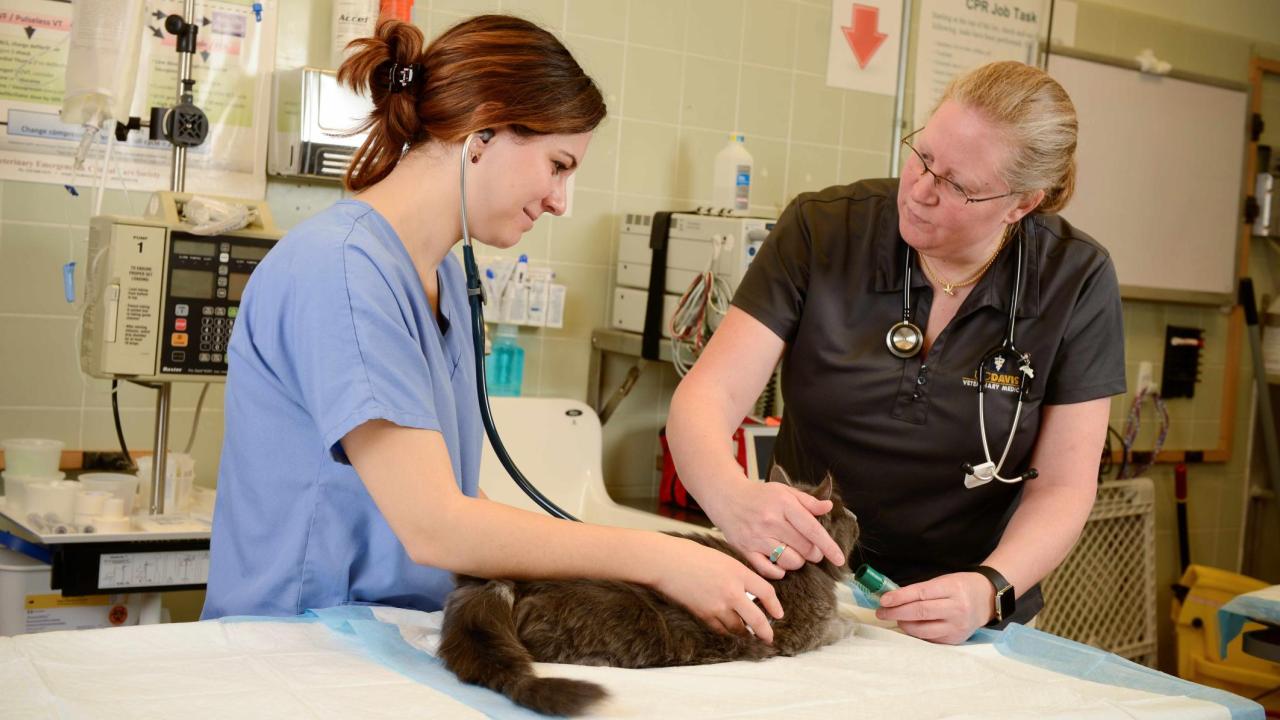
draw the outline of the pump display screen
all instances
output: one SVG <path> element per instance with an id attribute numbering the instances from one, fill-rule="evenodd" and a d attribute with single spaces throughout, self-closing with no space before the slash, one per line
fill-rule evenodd
<path id="1" fill-rule="evenodd" d="M 214 243 L 210 243 L 187 240 L 175 239 L 171 242 L 174 254 L 193 256 L 206 257 L 213 257 L 216 251 Z"/>
<path id="2" fill-rule="evenodd" d="M 241 298 L 244 289 L 250 276 L 248 273 L 230 273 L 229 276 L 227 299 L 234 302 L 238 302 Z"/>
<path id="3" fill-rule="evenodd" d="M 268 252 L 269 248 L 245 245 L 232 245 L 230 252 L 231 259 L 250 260 L 260 260 L 264 258 Z"/>
<path id="4" fill-rule="evenodd" d="M 206 271 L 174 268 L 171 273 L 169 293 L 171 296 L 188 298 L 211 299 L 214 293 L 215 276 L 213 272 Z"/>

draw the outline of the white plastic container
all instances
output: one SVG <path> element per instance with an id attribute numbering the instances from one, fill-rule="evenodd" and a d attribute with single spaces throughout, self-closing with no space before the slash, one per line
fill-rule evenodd
<path id="1" fill-rule="evenodd" d="M 27 596 L 54 592 L 50 589 L 51 577 L 51 567 L 25 555 L 0 547 L 0 636 L 11 636 L 27 633 L 27 617 L 26 602 Z"/>
<path id="2" fill-rule="evenodd" d="M 331 30 L 332 34 L 331 60 L 333 69 L 337 69 L 350 54 L 346 47 L 352 40 L 365 37 L 371 37 L 374 33 L 379 16 L 380 0 L 335 0 L 332 4 L 333 13 Z"/>
<path id="3" fill-rule="evenodd" d="M 62 525 L 70 525 L 74 522 L 77 497 L 82 487 L 80 483 L 72 481 L 53 481 L 28 484 L 26 491 L 24 516 L 37 515 L 43 523 L 51 526 Z"/>
<path id="4" fill-rule="evenodd" d="M 75 509 L 77 525 L 90 524 L 88 518 L 102 515 L 104 506 L 107 499 L 114 497 L 111 493 L 100 490 L 83 489 L 78 492 Z"/>
<path id="5" fill-rule="evenodd" d="M 183 453 L 167 453 L 164 512 L 168 514 L 185 510 L 191 495 L 195 477 L 195 460 L 191 455 Z M 145 456 L 137 460 L 139 484 L 139 494 L 137 507 L 145 511 L 149 510 L 151 488 L 153 472 L 153 456 Z"/>
<path id="6" fill-rule="evenodd" d="M 109 627 L 113 625 L 137 625 L 141 609 L 136 596 L 107 596 L 103 595 L 63 598 L 60 592 L 51 588 L 51 566 L 5 548 L 0 548 L 0 636 L 10 636 L 28 633 Z"/>
<path id="7" fill-rule="evenodd" d="M 0 444 L 5 454 L 5 471 L 17 475 L 51 475 L 57 472 L 64 443 L 58 440 L 34 438 L 13 438 L 0 440 Z"/>
<path id="8" fill-rule="evenodd" d="M 716 156 L 714 168 L 712 202 L 715 208 L 731 209 L 736 212 L 746 212 L 750 204 L 750 194 L 753 171 L 753 158 L 744 146 L 744 136 L 736 132 L 729 135 L 729 141 Z"/>
<path id="9" fill-rule="evenodd" d="M 90 473 L 81 475 L 79 479 L 85 490 L 104 491 L 121 500 L 124 506 L 124 514 L 128 516 L 132 511 L 134 500 L 137 492 L 138 480 L 137 476 L 121 473 Z"/>
<path id="10" fill-rule="evenodd" d="M 5 471 L 0 476 L 3 481 L 6 506 L 7 511 L 12 515 L 19 515 L 25 506 L 26 487 L 30 484 L 63 480 L 66 474 L 61 471 L 46 475 L 25 475 L 12 473 Z"/>
<path id="11" fill-rule="evenodd" d="M 101 534 L 110 533 L 120 533 L 132 531 L 132 524 L 130 518 L 124 514 L 124 507 L 122 501 L 118 498 L 113 497 L 105 501 L 102 513 L 93 519 L 93 526 L 96 532 Z"/>

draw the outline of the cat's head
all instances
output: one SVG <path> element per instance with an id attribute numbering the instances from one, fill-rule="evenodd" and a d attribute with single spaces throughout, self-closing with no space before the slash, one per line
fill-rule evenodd
<path id="1" fill-rule="evenodd" d="M 816 486 L 793 482 L 782 466 L 775 464 L 771 468 L 769 481 L 783 483 L 809 494 L 820 500 L 831 500 L 833 507 L 829 513 L 816 517 L 819 522 L 841 549 L 845 558 L 845 565 L 838 568 L 841 573 L 848 571 L 848 563 L 859 538 L 860 530 L 856 515 L 844 504 L 832 476 L 829 471 L 821 483 Z M 829 561 L 823 561 L 823 567 L 830 565 Z M 837 569 L 833 566 L 828 569 L 833 571 Z"/>

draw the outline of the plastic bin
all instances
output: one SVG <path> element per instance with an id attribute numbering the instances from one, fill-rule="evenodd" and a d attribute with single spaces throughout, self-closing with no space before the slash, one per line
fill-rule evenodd
<path id="1" fill-rule="evenodd" d="M 137 625 L 140 608 L 135 603 L 125 603 L 131 596 L 115 596 L 101 595 L 64 598 L 60 592 L 51 588 L 51 569 L 48 565 L 6 548 L 0 548 L 0 636 L 9 636 L 28 633 L 99 628 L 123 625 Z"/>
<path id="2" fill-rule="evenodd" d="M 5 470 L 16 475 L 38 475 L 45 476 L 58 472 L 64 442 L 57 440 L 33 438 L 11 438 L 0 440 L 0 448 L 5 452 Z"/>
<path id="3" fill-rule="evenodd" d="M 1178 675 L 1186 680 L 1226 690 L 1250 699 L 1280 685 L 1280 665 L 1246 654 L 1242 648 L 1243 633 L 1229 644 L 1226 659 L 1219 657 L 1219 629 L 1217 613 L 1222 606 L 1238 595 L 1268 587 L 1268 583 L 1229 571 L 1198 565 L 1190 565 L 1181 579 L 1181 584 L 1189 589 L 1185 600 L 1180 603 L 1175 600 L 1173 607 L 1177 645 Z M 1273 693 L 1259 701 L 1268 709 L 1280 709 L 1280 694 Z M 1256 623 L 1245 623 L 1244 632 L 1264 627 Z"/>
<path id="4" fill-rule="evenodd" d="M 126 516 L 132 514 L 139 481 L 137 476 L 121 473 L 87 473 L 79 476 L 79 480 L 86 490 L 104 491 L 122 500 L 124 507 L 123 511 Z"/>

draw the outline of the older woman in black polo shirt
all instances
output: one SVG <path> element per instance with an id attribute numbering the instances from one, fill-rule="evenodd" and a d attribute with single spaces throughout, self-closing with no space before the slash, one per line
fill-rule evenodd
<path id="1" fill-rule="evenodd" d="M 904 587 L 883 596 L 880 614 L 916 637 L 947 643 L 963 642 L 981 625 L 1029 621 L 1044 605 L 1037 585 L 1070 551 L 1091 509 L 1111 396 L 1125 391 L 1121 305 L 1114 269 L 1106 249 L 1056 215 L 1073 194 L 1077 119 L 1063 88 L 1041 71 L 1017 62 L 987 64 L 953 82 L 928 124 L 904 141 L 908 151 L 900 180 L 871 180 L 800 195 L 786 210 L 738 289 L 733 306 L 674 398 L 667 433 L 681 477 L 711 518 L 762 575 L 772 578 L 839 551 L 814 518 L 830 506 L 789 487 L 749 482 L 724 445 L 782 357 L 785 412 L 774 457 L 795 479 L 815 482 L 830 469 L 864 529 L 857 562 L 867 562 Z M 904 303 L 921 334 L 914 349 L 910 331 L 887 340 L 886 333 L 904 318 Z M 1003 481 L 978 482 L 989 460 Z M 996 353 L 1012 326 L 1015 352 Z"/>

